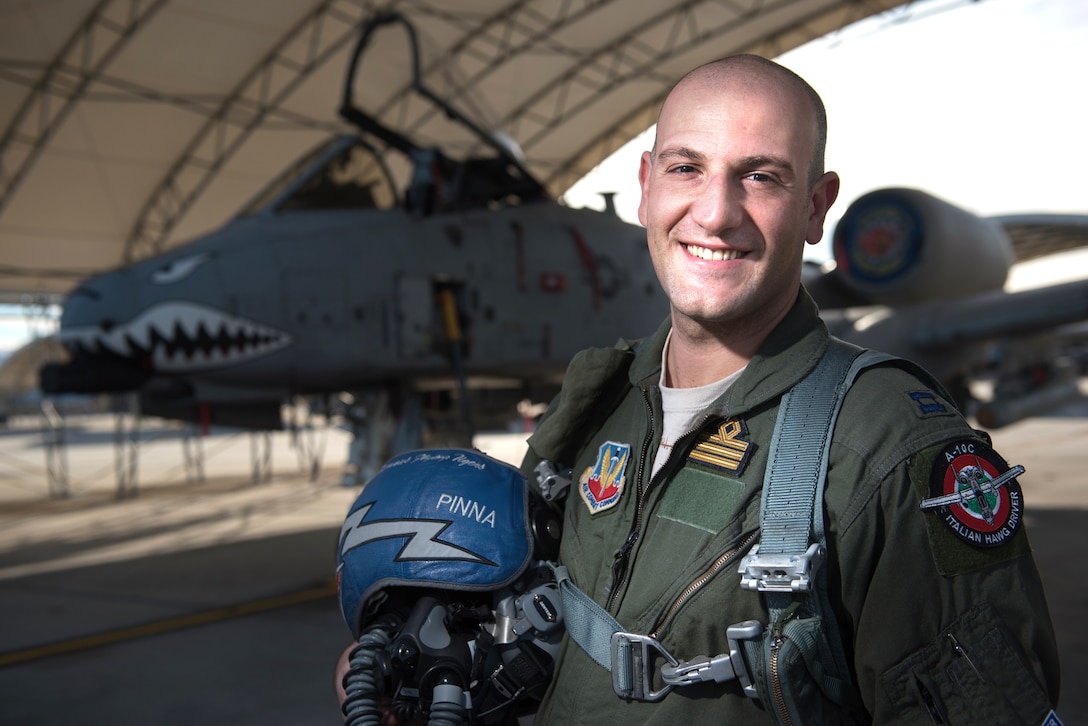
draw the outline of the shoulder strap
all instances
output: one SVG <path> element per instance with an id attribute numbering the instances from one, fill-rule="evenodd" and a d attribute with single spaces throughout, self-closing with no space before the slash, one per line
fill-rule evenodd
<path id="1" fill-rule="evenodd" d="M 826 578 L 820 565 L 826 555 L 826 535 L 823 506 L 832 433 L 845 395 L 861 370 L 894 359 L 891 355 L 868 351 L 832 338 L 828 349 L 813 371 L 783 396 L 772 440 L 762 494 L 760 543 L 741 563 L 742 588 L 764 592 L 774 628 L 799 594 L 809 593 L 805 603 L 810 614 L 820 616 L 826 647 L 834 660 L 825 668 L 828 691 L 846 696 L 851 677 L 837 621 L 831 610 Z"/>

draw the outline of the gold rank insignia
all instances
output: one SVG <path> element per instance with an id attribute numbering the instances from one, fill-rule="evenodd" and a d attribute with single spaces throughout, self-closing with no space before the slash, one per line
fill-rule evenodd
<path id="1" fill-rule="evenodd" d="M 746 466 L 756 445 L 747 439 L 748 433 L 745 424 L 738 419 L 730 418 L 720 425 L 717 431 L 705 431 L 700 434 L 694 447 L 689 455 L 689 460 L 715 468 L 731 472 L 739 475 Z"/>

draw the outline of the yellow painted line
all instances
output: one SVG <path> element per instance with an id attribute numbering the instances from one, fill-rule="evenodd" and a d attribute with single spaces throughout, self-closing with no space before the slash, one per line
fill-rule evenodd
<path id="1" fill-rule="evenodd" d="M 14 665 L 53 656 L 67 654 L 197 626 L 205 625 L 233 618 L 272 610 L 336 596 L 335 582 L 330 580 L 312 588 L 195 613 L 53 643 L 23 649 L 0 654 L 0 667 Z"/>

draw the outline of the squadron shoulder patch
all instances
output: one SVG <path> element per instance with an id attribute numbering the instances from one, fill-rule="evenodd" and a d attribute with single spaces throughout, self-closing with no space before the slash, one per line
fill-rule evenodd
<path id="1" fill-rule="evenodd" d="M 1011 540 L 1022 524 L 1023 512 L 1022 492 L 1016 478 L 1025 472 L 1022 466 L 1009 467 L 1003 458 L 980 440 L 964 439 L 947 444 L 934 458 L 929 483 L 929 497 L 922 500 L 920 508 L 933 513 L 961 540 L 971 545 L 989 548 L 998 547 Z"/>
<path id="2" fill-rule="evenodd" d="M 579 480 L 579 489 L 582 498 L 592 514 L 604 511 L 616 505 L 625 486 L 625 474 L 630 455 L 630 445 L 611 442 L 606 442 L 599 447 L 597 459 L 594 465 L 586 468 Z"/>
<path id="3" fill-rule="evenodd" d="M 1030 553 L 1030 545 L 1023 525 L 1024 505 L 1018 477 L 1024 472 L 1023 467 L 1011 467 L 980 437 L 966 437 L 928 448 L 912 457 L 909 463 L 909 477 L 919 500 L 917 515 L 924 524 L 935 566 L 942 575 L 953 576 L 967 573 Z"/>

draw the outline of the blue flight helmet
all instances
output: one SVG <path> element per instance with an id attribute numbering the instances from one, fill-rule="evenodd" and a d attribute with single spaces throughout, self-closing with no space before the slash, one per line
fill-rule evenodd
<path id="1" fill-rule="evenodd" d="M 513 724 L 518 716 L 533 712 L 549 682 L 563 629 L 561 601 L 553 572 L 546 562 L 558 556 L 559 514 L 531 491 L 519 470 L 476 451 L 461 449 L 415 450 L 393 458 L 365 485 L 349 511 L 340 534 L 336 570 L 341 612 L 359 645 L 352 651 L 343 710 L 348 725 L 380 723 L 382 702 L 402 720 L 430 719 L 429 723 Z"/>

